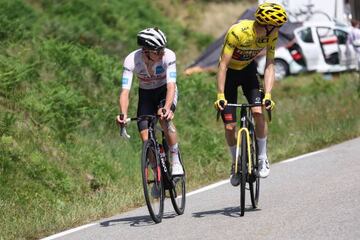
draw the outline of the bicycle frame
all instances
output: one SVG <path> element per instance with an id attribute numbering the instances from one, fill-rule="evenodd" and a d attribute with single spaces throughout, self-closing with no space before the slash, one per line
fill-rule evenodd
<path id="1" fill-rule="evenodd" d="M 245 132 L 247 141 L 248 169 L 248 174 L 252 174 L 252 160 L 250 144 L 250 134 L 248 125 L 250 125 L 254 129 L 253 123 L 252 122 L 248 117 L 248 111 L 252 111 L 247 109 L 249 108 L 263 105 L 260 103 L 258 104 L 227 104 L 227 106 L 234 107 L 239 107 L 240 109 L 240 128 L 237 133 L 237 140 L 236 155 L 236 159 L 238 159 L 240 146 L 241 146 L 241 136 L 242 132 Z M 235 161 L 235 172 L 238 172 L 238 161 Z"/>
<path id="2" fill-rule="evenodd" d="M 174 184 L 172 180 L 172 176 L 169 173 L 169 157 L 166 152 L 165 146 L 163 146 L 163 150 L 165 151 L 165 159 L 161 158 L 160 144 L 157 140 L 156 135 L 156 128 L 160 131 L 162 135 L 162 140 L 165 137 L 164 132 L 157 124 L 158 116 L 152 115 L 145 115 L 133 118 L 128 118 L 126 122 L 135 121 L 147 120 L 149 122 L 148 125 L 148 139 L 155 142 L 156 154 L 160 159 L 161 172 L 165 174 L 165 178 L 168 183 L 171 184 L 171 187 L 174 187 Z M 130 137 L 127 133 L 125 129 L 125 127 L 122 127 L 120 131 L 120 135 L 128 139 Z M 158 178 L 159 178 L 164 175 L 159 173 L 158 173 Z M 157 180 L 160 181 L 160 179 Z"/>

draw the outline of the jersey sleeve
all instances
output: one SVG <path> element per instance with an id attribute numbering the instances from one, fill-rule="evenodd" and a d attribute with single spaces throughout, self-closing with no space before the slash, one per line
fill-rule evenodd
<path id="1" fill-rule="evenodd" d="M 274 36 L 270 37 L 268 42 L 267 47 L 266 55 L 267 59 L 274 59 L 275 54 L 275 50 L 277 42 L 278 37 L 278 33 L 274 34 Z"/>
<path id="2" fill-rule="evenodd" d="M 167 83 L 174 82 L 175 84 L 177 75 L 176 68 L 176 56 L 174 52 L 170 50 L 166 55 L 167 70 L 166 79 Z"/>
<path id="3" fill-rule="evenodd" d="M 134 57 L 132 53 L 125 58 L 123 66 L 123 70 L 121 83 L 122 85 L 122 89 L 130 89 L 132 84 L 134 67 Z"/>
<path id="4" fill-rule="evenodd" d="M 238 38 L 233 31 L 232 28 L 230 28 L 225 37 L 222 53 L 223 54 L 232 55 L 236 47 L 237 41 L 238 43 Z"/>

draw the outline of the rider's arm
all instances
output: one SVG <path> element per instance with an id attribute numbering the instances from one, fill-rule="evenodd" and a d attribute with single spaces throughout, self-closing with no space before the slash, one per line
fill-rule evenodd
<path id="1" fill-rule="evenodd" d="M 169 82 L 171 83 L 167 83 L 167 88 L 166 99 L 164 108 L 168 111 L 169 111 L 174 100 L 175 94 L 175 90 L 176 86 L 174 82 Z"/>
<path id="2" fill-rule="evenodd" d="M 272 88 L 273 88 L 275 77 L 274 59 L 271 59 L 267 58 L 266 61 L 264 76 L 264 90 L 265 94 L 268 93 L 272 94 L 271 93 Z"/>
<path id="3" fill-rule="evenodd" d="M 275 49 L 278 36 L 278 35 L 277 28 L 270 38 L 267 47 L 266 61 L 264 75 L 264 89 L 265 95 L 263 101 L 264 104 L 266 104 L 266 109 L 270 110 L 274 108 L 275 104 L 271 99 L 271 92 L 274 84 L 275 78 L 275 70 L 274 63 Z"/>
<path id="4" fill-rule="evenodd" d="M 265 94 L 267 93 L 271 94 L 271 91 L 274 84 L 275 78 L 274 57 L 275 59 L 275 50 L 278 37 L 278 29 L 274 29 L 269 38 L 268 45 L 267 43 L 266 62 L 264 74 L 264 90 Z"/>
<path id="5" fill-rule="evenodd" d="M 228 31 L 225 37 L 224 45 L 223 46 L 221 56 L 219 63 L 217 75 L 217 86 L 218 100 L 219 98 L 219 94 L 224 94 L 225 83 L 227 70 L 234 51 L 235 49 L 235 44 L 236 44 L 238 40 L 232 32 L 233 26 L 228 30 Z"/>
<path id="6" fill-rule="evenodd" d="M 168 49 L 166 53 L 167 68 L 166 72 L 167 74 L 166 78 L 167 82 L 167 89 L 165 103 L 164 107 L 166 110 L 165 116 L 168 120 L 169 119 L 173 118 L 173 114 L 171 110 L 171 105 L 175 102 L 176 88 L 176 79 L 177 75 L 176 68 L 176 56 L 174 52 Z"/>
<path id="7" fill-rule="evenodd" d="M 133 54 L 131 54 L 126 57 L 123 65 L 123 69 L 122 80 L 121 79 L 122 85 L 122 89 L 119 98 L 119 112 L 123 114 L 124 114 L 124 120 L 120 120 L 119 115 L 117 118 L 118 122 L 122 122 L 126 120 L 129 103 L 129 94 L 132 83 L 134 66 Z"/>
<path id="8" fill-rule="evenodd" d="M 129 103 L 129 94 L 130 90 L 128 89 L 122 89 L 120 94 L 119 101 L 119 107 L 120 113 L 122 113 L 126 115 L 127 115 Z"/>
<path id="9" fill-rule="evenodd" d="M 224 93 L 225 84 L 226 76 L 227 69 L 231 59 L 232 55 L 227 54 L 223 54 L 221 57 L 219 64 L 217 75 L 217 92 L 220 93 Z"/>

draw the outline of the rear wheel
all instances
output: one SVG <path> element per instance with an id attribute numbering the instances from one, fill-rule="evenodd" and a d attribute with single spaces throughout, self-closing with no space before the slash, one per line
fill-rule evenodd
<path id="1" fill-rule="evenodd" d="M 247 163 L 248 159 L 247 150 L 247 144 L 246 133 L 244 132 L 242 132 L 241 137 L 241 152 L 239 156 L 240 160 L 240 207 L 240 216 L 244 216 L 245 206 L 245 192 L 246 187 L 247 167 Z"/>
<path id="2" fill-rule="evenodd" d="M 143 186 L 144 194 L 147 206 L 151 217 L 155 223 L 161 222 L 163 216 L 164 198 L 164 193 L 163 178 L 162 180 L 159 158 L 156 153 L 156 148 L 154 142 L 150 140 L 144 142 L 143 146 L 141 162 L 141 169 L 143 182 Z"/>
<path id="3" fill-rule="evenodd" d="M 180 149 L 179 152 L 179 159 L 183 168 L 184 172 L 184 175 L 180 176 L 176 176 L 172 177 L 173 186 L 175 187 L 171 188 L 170 189 L 170 196 L 173 207 L 177 214 L 182 215 L 184 212 L 186 200 L 186 183 L 185 170 L 183 162 L 181 156 Z"/>

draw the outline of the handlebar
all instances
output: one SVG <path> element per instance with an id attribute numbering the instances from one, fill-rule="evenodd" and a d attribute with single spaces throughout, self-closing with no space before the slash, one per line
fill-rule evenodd
<path id="1" fill-rule="evenodd" d="M 260 103 L 246 104 L 234 104 L 230 103 L 225 106 L 230 107 L 238 107 L 242 108 L 243 107 L 248 108 L 260 106 L 265 106 L 265 108 L 267 112 L 269 120 L 270 123 L 272 119 L 271 111 L 270 109 L 266 109 L 266 107 L 270 105 L 272 103 L 268 100 L 264 102 L 266 103 L 264 104 Z M 217 120 L 218 120 L 220 116 L 221 110 L 218 110 L 217 116 Z M 224 101 L 220 101 L 220 105 L 224 108 L 225 103 Z"/>
<path id="2" fill-rule="evenodd" d="M 160 117 L 160 115 L 142 115 L 142 116 L 130 118 L 127 118 L 124 124 L 119 124 L 120 126 L 120 136 L 126 139 L 127 140 L 129 140 L 131 136 L 127 133 L 126 128 L 127 123 L 129 123 L 132 121 L 139 121 L 146 120 L 150 122 L 152 122 Z M 175 128 L 174 127 L 171 123 L 171 121 L 172 120 L 168 121 L 167 120 L 168 128 L 171 132 L 175 132 Z M 123 120 L 124 118 L 124 114 L 120 114 L 120 120 Z M 167 110 L 163 109 L 162 109 L 162 113 L 165 114 Z"/>

